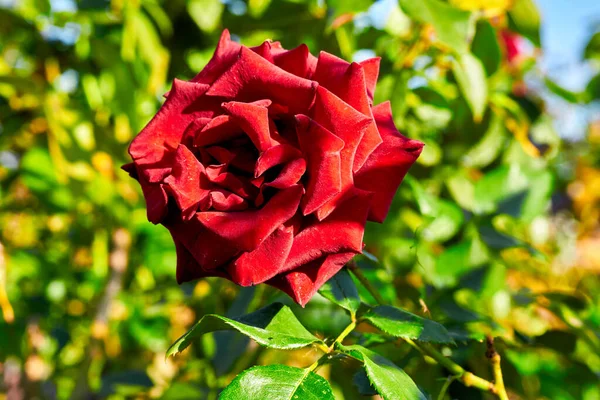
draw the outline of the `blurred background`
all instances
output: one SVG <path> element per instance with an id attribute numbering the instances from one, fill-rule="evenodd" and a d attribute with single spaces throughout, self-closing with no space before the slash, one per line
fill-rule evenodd
<path id="1" fill-rule="evenodd" d="M 158 109 L 174 77 L 190 80 L 208 62 L 223 27 L 244 45 L 257 45 L 269 37 L 290 49 L 305 42 L 315 55 L 322 49 L 354 62 L 375 56 L 382 57 L 376 103 L 391 99 L 396 124 L 405 135 L 426 142 L 425 150 L 401 188 L 385 225 L 369 224 L 365 239 L 369 256 L 359 261 L 389 302 L 442 322 L 460 344 L 443 351 L 481 376 L 489 377 L 481 337 L 489 333 L 500 337 L 505 379 L 512 399 L 600 399 L 600 3 L 593 0 L 422 0 L 330 0 L 0 0 L 0 399 L 214 399 L 238 372 L 254 364 L 310 365 L 319 355 L 312 349 L 289 353 L 267 350 L 232 332 L 206 335 L 183 354 L 165 361 L 166 348 L 205 313 L 235 316 L 255 310 L 275 299 L 289 303 L 287 298 L 264 286 L 240 289 L 226 281 L 210 279 L 178 286 L 175 281 L 175 251 L 167 230 L 148 222 L 140 186 L 118 167 L 129 161 L 126 151 L 129 142 Z M 444 373 L 403 345 L 380 342 L 374 334 L 373 345 L 407 371 L 434 399 L 442 386 Z M 334 337 L 348 323 L 345 314 L 317 295 L 305 309 L 293 308 L 303 323 L 322 337 Z M 343 365 L 318 370 L 331 381 L 337 399 L 361 399 L 352 384 L 353 369 Z M 483 399 L 485 395 L 453 383 L 446 398 Z"/>

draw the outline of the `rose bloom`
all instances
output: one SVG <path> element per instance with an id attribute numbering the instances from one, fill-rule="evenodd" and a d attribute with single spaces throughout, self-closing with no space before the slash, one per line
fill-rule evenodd
<path id="1" fill-rule="evenodd" d="M 349 63 L 325 52 L 314 58 L 305 44 L 287 51 L 277 42 L 266 41 L 260 46 L 248 48 L 230 40 L 229 32 L 224 31 L 213 57 L 205 68 L 190 81 L 175 80 L 164 104 L 157 114 L 132 142 L 128 150 L 134 162 L 123 167 L 140 183 L 146 202 L 149 221 L 167 226 L 174 240 L 177 253 L 177 279 L 180 283 L 204 277 L 221 276 L 245 287 L 265 282 L 286 292 L 299 304 L 305 305 L 315 292 L 354 256 L 362 251 L 364 227 L 367 220 L 383 222 L 399 184 L 422 150 L 422 143 L 403 137 L 394 126 L 389 102 L 372 106 L 380 59 L 374 58 L 358 63 Z"/>
<path id="2" fill-rule="evenodd" d="M 524 53 L 523 44 L 521 36 L 508 30 L 502 30 L 500 33 L 500 38 L 504 48 L 506 59 L 509 63 L 514 63 L 517 59 L 520 56 Z"/>

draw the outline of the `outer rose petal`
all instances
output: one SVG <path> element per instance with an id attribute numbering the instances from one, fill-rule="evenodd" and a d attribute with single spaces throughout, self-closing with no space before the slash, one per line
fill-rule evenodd
<path id="1" fill-rule="evenodd" d="M 183 81 L 175 79 L 172 90 L 164 104 L 156 115 L 132 142 L 129 148 L 129 153 L 138 166 L 146 164 L 153 164 L 159 162 L 165 157 L 165 153 L 176 149 L 181 142 L 184 131 L 191 122 L 199 116 L 194 113 L 192 105 L 207 91 L 208 86 L 203 84 Z"/>
<path id="2" fill-rule="evenodd" d="M 303 307 L 304 307 L 321 286 L 337 273 L 344 265 L 354 257 L 355 253 L 341 253 L 327 256 L 309 263 L 299 268 L 271 279 L 267 283 L 287 293 L 295 301 Z"/>
<path id="3" fill-rule="evenodd" d="M 375 57 L 363 61 L 359 63 L 363 68 L 365 76 L 365 80 L 367 92 L 370 102 L 372 103 L 374 98 L 374 94 L 376 86 L 379 73 L 380 61 L 380 57 Z"/>
<path id="4" fill-rule="evenodd" d="M 394 124 L 392 117 L 390 103 L 386 102 L 373 108 L 373 113 L 384 142 L 372 154 L 364 165 L 355 176 L 355 185 L 359 188 L 373 193 L 369 215 L 369 220 L 383 223 L 398 187 L 409 169 L 421 153 L 423 144 L 415 140 L 410 140 L 399 133 Z"/>
<path id="5" fill-rule="evenodd" d="M 311 214 L 341 191 L 341 151 L 345 142 L 311 119 L 303 115 L 297 115 L 297 133 L 300 147 L 305 155 L 309 175 L 306 194 L 301 203 L 301 208 L 304 215 Z"/>
<path id="6" fill-rule="evenodd" d="M 284 266 L 293 241 L 293 228 L 282 226 L 276 230 L 266 239 L 262 243 L 258 248 L 251 252 L 244 253 L 234 261 L 227 267 L 227 271 L 233 281 L 242 286 L 248 286 L 262 283 L 278 274 Z"/>
<path id="7" fill-rule="evenodd" d="M 294 238 L 294 243 L 284 269 L 290 270 L 330 254 L 345 252 L 362 253 L 364 229 L 368 212 L 371 193 L 356 190 L 357 194 L 343 203 L 327 218 L 322 221 L 316 221 L 299 232 Z"/>
<path id="8" fill-rule="evenodd" d="M 340 154 L 340 174 L 341 178 L 340 187 L 340 192 L 321 207 L 318 210 L 316 214 L 319 220 L 326 218 L 335 208 L 339 204 L 345 200 L 353 187 L 353 162 L 357 148 L 366 129 L 373 122 L 368 117 L 357 111 L 325 88 L 321 86 L 317 90 L 316 99 L 311 111 L 314 120 L 328 130 L 333 133 L 344 141 L 344 146 Z"/>
<path id="9" fill-rule="evenodd" d="M 207 229 L 200 221 L 198 216 L 204 213 L 198 213 L 189 221 L 182 221 L 170 218 L 162 223 L 169 229 L 175 241 L 183 245 L 193 257 L 203 271 L 209 271 L 224 265 L 241 253 L 240 249 L 229 241 Z"/>
<path id="10" fill-rule="evenodd" d="M 355 62 L 351 64 L 339 58 L 321 51 L 318 61 L 314 77 L 320 84 L 324 86 L 347 103 L 368 117 L 372 118 L 370 103 L 367 93 L 367 84 L 363 67 Z M 371 123 L 367 128 L 355 154 L 353 169 L 354 172 L 358 171 L 372 152 L 382 141 L 375 124 Z"/>
<path id="11" fill-rule="evenodd" d="M 274 62 L 278 67 L 299 77 L 310 79 L 313 74 L 316 67 L 317 59 L 310 53 L 308 47 L 304 44 L 302 44 L 294 49 L 284 51 L 274 55 Z"/>
<path id="12" fill-rule="evenodd" d="M 222 34 L 214 54 L 209 62 L 200 73 L 199 73 L 190 81 L 194 82 L 198 82 L 210 85 L 225 71 L 234 63 L 241 47 L 241 44 L 231 41 L 229 32 L 226 28 Z"/>
<path id="13" fill-rule="evenodd" d="M 208 277 L 227 277 L 226 274 L 219 270 L 214 269 L 207 271 L 203 270 L 192 255 L 182 243 L 174 239 L 177 257 L 176 276 L 177 283 L 180 284 L 197 279 Z"/>
<path id="14" fill-rule="evenodd" d="M 167 209 L 168 197 L 163 184 L 158 184 L 148 183 L 141 179 L 140 183 L 146 203 L 147 213 L 147 217 L 150 222 L 157 224 L 163 220 L 167 213 Z"/>
<path id="15" fill-rule="evenodd" d="M 242 47 L 235 63 L 217 79 L 206 93 L 210 96 L 216 96 L 238 101 L 248 102 L 267 98 L 277 103 L 286 105 L 294 113 L 301 112 L 307 109 L 313 101 L 317 83 L 309 80 L 300 78 L 277 67 L 247 48 Z"/>
<path id="16" fill-rule="evenodd" d="M 205 212 L 197 213 L 196 216 L 202 225 L 209 231 L 220 237 L 225 241 L 243 251 L 253 251 L 274 231 L 295 215 L 303 193 L 303 186 L 297 185 L 280 191 L 261 209 L 242 211 L 234 213 L 224 212 Z"/>
<path id="17" fill-rule="evenodd" d="M 202 194 L 201 185 L 200 181 L 203 177 L 205 173 L 204 168 L 189 149 L 185 145 L 180 145 L 177 149 L 171 175 L 168 176 L 165 180 L 171 194 L 175 199 L 184 219 L 189 220 L 196 211 L 197 207 L 201 200 Z"/>

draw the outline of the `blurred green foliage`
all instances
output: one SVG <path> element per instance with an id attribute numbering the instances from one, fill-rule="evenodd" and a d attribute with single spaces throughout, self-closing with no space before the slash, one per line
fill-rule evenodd
<path id="1" fill-rule="evenodd" d="M 600 121 L 591 121 L 585 140 L 573 142 L 561 138 L 548 111 L 548 98 L 563 104 L 600 101 L 600 33 L 591 33 L 584 57 L 598 74 L 581 93 L 572 93 L 546 78 L 537 66 L 536 50 L 507 58 L 507 44 L 500 33 L 508 29 L 539 45 L 540 19 L 532 0 L 44 0 L 0 1 L 0 399 L 138 398 L 213 399 L 239 372 L 253 365 L 281 364 L 305 368 L 319 357 L 315 348 L 288 352 L 263 348 L 234 332 L 211 333 L 194 342 L 192 349 L 165 361 L 166 349 L 202 315 L 219 314 L 232 319 L 277 300 L 289 304 L 301 323 L 321 339 L 332 340 L 350 322 L 345 312 L 319 295 L 303 310 L 267 286 L 240 289 L 222 279 L 175 285 L 175 252 L 167 230 L 147 223 L 143 198 L 137 184 L 118 168 L 127 161 L 126 145 L 158 109 L 173 78 L 189 79 L 209 61 L 221 29 L 227 27 L 244 45 L 256 45 L 268 38 L 280 40 L 286 48 L 306 43 L 314 54 L 322 50 L 356 60 L 375 55 L 382 57 L 376 103 L 391 99 L 397 127 L 408 136 L 426 142 L 426 148 L 399 192 L 385 225 L 369 224 L 366 236 L 368 256 L 358 261 L 368 277 L 391 305 L 407 309 L 420 316 L 442 322 L 457 345 L 442 346 L 445 354 L 483 378 L 492 379 L 482 340 L 487 333 L 502 338 L 496 342 L 511 399 L 600 399 Z M 447 387 L 442 368 L 428 363 L 402 340 L 389 340 L 364 323 L 356 329 L 364 334 L 362 346 L 351 346 L 359 358 L 370 360 L 374 349 L 403 368 L 423 392 L 439 398 L 478 399 L 490 396 L 455 382 Z M 355 361 L 327 365 L 318 370 L 331 384 L 336 399 L 360 399 L 352 378 L 358 369 Z M 364 375 L 355 375 L 354 382 L 365 390 Z M 267 375 L 281 373 L 273 370 L 250 370 Z M 373 299 L 360 287 L 362 299 Z"/>

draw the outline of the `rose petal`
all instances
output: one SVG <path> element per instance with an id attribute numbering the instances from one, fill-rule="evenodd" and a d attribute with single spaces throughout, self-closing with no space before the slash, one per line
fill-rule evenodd
<path id="1" fill-rule="evenodd" d="M 181 142 L 185 129 L 192 121 L 198 117 L 190 107 L 207 91 L 209 85 L 183 81 L 175 79 L 173 86 L 168 98 L 155 116 L 132 142 L 129 148 L 129 153 L 137 165 L 152 164 L 159 162 L 164 158 L 166 152 L 174 151 Z"/>
<path id="2" fill-rule="evenodd" d="M 372 122 L 368 117 L 357 111 L 321 85 L 317 90 L 315 102 L 311 110 L 312 116 L 315 121 L 330 131 L 335 133 L 345 143 L 340 155 L 340 174 L 341 178 L 340 185 L 340 193 L 335 196 L 317 210 L 316 217 L 321 220 L 325 218 L 342 202 L 346 200 L 348 192 L 353 188 L 353 163 L 356 151 L 360 141 L 368 125 Z"/>
<path id="3" fill-rule="evenodd" d="M 190 80 L 193 82 L 198 82 L 210 85 L 225 71 L 234 63 L 237 58 L 241 45 L 238 43 L 231 41 L 229 32 L 226 28 L 221 35 L 220 39 L 212 58 L 202 71 Z"/>
<path id="4" fill-rule="evenodd" d="M 317 59 L 310 52 L 308 48 L 304 43 L 299 46 L 290 50 L 281 52 L 273 56 L 275 65 L 288 72 L 300 77 L 310 79 L 316 69 Z"/>
<path id="5" fill-rule="evenodd" d="M 341 157 L 340 153 L 344 145 L 344 141 L 305 115 L 297 115 L 297 133 L 301 148 L 305 156 L 308 172 L 308 181 L 305 195 L 301 203 L 301 209 L 304 215 L 311 214 L 341 191 Z"/>
<path id="6" fill-rule="evenodd" d="M 314 98 L 314 92 L 317 85 L 316 82 L 300 78 L 277 67 L 243 46 L 235 63 L 217 79 L 206 93 L 210 96 L 216 96 L 243 102 L 247 102 L 260 99 L 270 99 L 277 103 L 287 105 L 293 113 L 308 109 Z"/>
<path id="7" fill-rule="evenodd" d="M 180 284 L 194 280 L 207 277 L 222 277 L 227 278 L 226 274 L 219 270 L 215 269 L 206 271 L 202 269 L 193 256 L 182 243 L 174 239 L 177 257 L 176 276 L 177 283 Z"/>
<path id="8" fill-rule="evenodd" d="M 136 168 L 135 163 L 131 162 L 133 163 L 128 163 L 122 166 L 121 165 L 121 169 L 129 174 L 129 176 L 137 180 L 139 179 L 138 177 L 138 173 Z"/>
<path id="9" fill-rule="evenodd" d="M 362 61 L 359 63 L 363 68 L 365 76 L 365 80 L 367 92 L 370 102 L 372 103 L 374 98 L 374 94 L 378 78 L 381 58 L 379 57 L 375 57 Z"/>
<path id="10" fill-rule="evenodd" d="M 355 185 L 359 188 L 373 193 L 369 215 L 369 220 L 377 222 L 384 222 L 397 189 L 409 169 L 421 153 L 423 144 L 415 140 L 410 140 L 399 133 L 394 124 L 389 101 L 372 108 L 375 118 L 384 143 L 374 151 L 371 156 L 355 176 Z"/>
<path id="11" fill-rule="evenodd" d="M 326 52 L 321 52 L 320 54 L 315 72 L 314 79 L 351 106 L 368 117 L 372 118 L 371 108 L 369 99 L 367 95 L 367 85 L 364 70 L 362 66 L 356 63 L 349 63 Z M 358 171 L 372 152 L 382 141 L 377 128 L 373 122 L 367 127 L 356 152 L 353 165 L 353 172 Z"/>
<path id="12" fill-rule="evenodd" d="M 160 223 L 167 214 L 168 197 L 163 184 L 149 183 L 141 179 L 140 183 L 145 200 L 146 201 L 147 217 L 149 221 L 155 224 Z"/>
<path id="13" fill-rule="evenodd" d="M 358 253 L 362 252 L 362 243 L 365 225 L 369 207 L 369 202 L 371 194 L 367 192 L 357 191 L 354 196 L 344 202 L 327 218 L 322 221 L 316 221 L 306 227 L 295 236 L 293 245 L 286 263 L 286 270 L 290 270 L 329 254 L 344 252 L 351 252 Z"/>
<path id="14" fill-rule="evenodd" d="M 185 145 L 180 145 L 177 149 L 171 174 L 164 180 L 170 193 L 174 198 L 181 211 L 182 218 L 188 220 L 194 215 L 202 198 L 201 181 L 202 176 L 206 179 L 204 168 L 189 149 Z"/>
<path id="15" fill-rule="evenodd" d="M 319 289 L 322 285 L 335 275 L 344 265 L 354 257 L 355 253 L 342 253 L 327 256 L 302 266 L 290 272 L 277 276 L 269 281 L 267 283 L 287 293 L 292 299 L 303 307 Z"/>
<path id="16" fill-rule="evenodd" d="M 293 241 L 293 228 L 289 227 L 281 226 L 262 242 L 258 248 L 251 252 L 244 253 L 234 261 L 227 267 L 227 271 L 233 281 L 242 286 L 248 286 L 262 283 L 275 276 L 283 268 Z"/>
<path id="17" fill-rule="evenodd" d="M 268 149 L 261 154 L 257 161 L 254 172 L 254 176 L 257 177 L 261 176 L 267 170 L 275 166 L 286 163 L 294 159 L 302 157 L 302 153 L 297 149 L 290 145 L 282 144 L 280 145 L 274 146 Z"/>
<path id="18" fill-rule="evenodd" d="M 257 149 L 261 152 L 265 151 L 272 146 L 269 127 L 268 107 L 259 104 L 247 103 L 232 101 L 233 102 L 223 103 L 222 107 L 226 110 L 231 117 L 242 129 L 249 137 Z"/>
<path id="19" fill-rule="evenodd" d="M 265 183 L 265 186 L 281 189 L 287 188 L 292 186 L 299 182 L 302 177 L 306 171 L 306 161 L 301 158 L 293 160 L 285 165 L 278 176 L 270 182 Z"/>
<path id="20" fill-rule="evenodd" d="M 216 212 L 204 212 L 196 214 L 197 218 L 207 229 L 243 251 L 251 251 L 255 249 L 276 229 L 292 217 L 296 212 L 303 193 L 303 186 L 297 185 L 277 192 L 262 209 L 242 211 L 234 213 Z"/>
<path id="21" fill-rule="evenodd" d="M 251 151 L 248 147 L 235 147 L 227 149 L 219 146 L 206 147 L 206 151 L 215 159 L 220 163 L 230 165 L 248 173 L 253 173 L 255 167 L 256 159 L 255 152 Z"/>
<path id="22" fill-rule="evenodd" d="M 181 243 L 193 257 L 201 268 L 205 271 L 209 271 L 227 264 L 235 257 L 241 253 L 241 249 L 233 243 L 216 234 L 202 224 L 199 216 L 210 212 L 200 212 L 195 214 L 191 220 L 187 221 L 182 221 L 171 217 L 162 222 L 169 230 L 175 241 Z"/>
<path id="23" fill-rule="evenodd" d="M 210 193 L 211 200 L 211 204 L 214 209 L 218 211 L 237 211 L 244 210 L 248 208 L 248 204 L 243 198 L 236 194 L 222 189 L 213 189 Z"/>
<path id="24" fill-rule="evenodd" d="M 239 136 L 243 135 L 243 132 L 239 125 L 229 115 L 220 115 L 209 121 L 201 130 L 197 131 L 194 142 L 194 145 L 198 147 L 203 147 L 227 141 Z M 195 121 L 193 124 L 196 125 Z"/>
<path id="25" fill-rule="evenodd" d="M 265 59 L 273 64 L 272 46 L 274 43 L 268 40 L 264 42 L 261 45 L 248 48 Z M 274 42 L 278 44 L 280 43 L 278 42 Z"/>
<path id="26" fill-rule="evenodd" d="M 217 173 L 209 167 L 207 169 L 207 175 L 210 181 L 215 184 L 236 194 L 245 199 L 252 199 L 256 197 L 258 193 L 257 189 L 248 179 L 241 176 L 238 176 L 230 172 L 223 171 L 222 166 L 218 166 L 219 169 L 224 172 Z"/>

